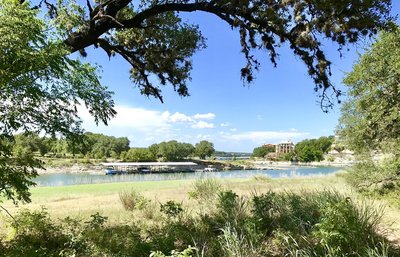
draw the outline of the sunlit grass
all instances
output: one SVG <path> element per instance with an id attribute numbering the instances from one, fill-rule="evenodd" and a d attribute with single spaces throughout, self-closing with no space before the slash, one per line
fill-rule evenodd
<path id="1" fill-rule="evenodd" d="M 167 181 L 152 181 L 130 182 L 78 185 L 51 187 L 39 187 L 31 189 L 32 197 L 32 203 L 14 207 L 10 201 L 2 204 L 12 213 L 16 213 L 20 208 L 39 209 L 43 206 L 48 209 L 53 218 L 62 218 L 67 216 L 78 217 L 83 217 L 98 212 L 109 217 L 111 221 L 115 220 L 117 222 L 123 219 L 128 219 L 130 214 L 124 211 L 119 198 L 120 192 L 134 190 L 149 199 L 160 202 L 171 200 L 182 202 L 187 205 L 196 205 L 195 199 L 189 199 L 188 194 L 192 189 L 195 180 L 169 180 Z M 239 194 L 248 195 L 254 192 L 265 192 L 271 190 L 278 191 L 291 190 L 295 191 L 310 190 L 336 189 L 340 192 L 349 192 L 349 188 L 344 183 L 343 179 L 333 175 L 320 177 L 281 179 L 231 179 L 217 180 L 224 188 L 233 190 Z"/>

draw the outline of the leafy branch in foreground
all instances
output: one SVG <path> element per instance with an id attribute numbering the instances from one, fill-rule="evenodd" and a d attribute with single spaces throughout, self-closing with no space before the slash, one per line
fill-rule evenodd
<path id="1" fill-rule="evenodd" d="M 302 60 L 315 84 L 315 90 L 321 96 L 321 107 L 326 110 L 333 105 L 331 94 L 337 97 L 342 94 L 329 80 L 331 73 L 331 63 L 326 56 L 323 49 L 323 40 L 328 39 L 336 43 L 340 52 L 347 44 L 356 42 L 361 37 L 375 35 L 379 29 L 388 28 L 390 18 L 391 0 L 351 1 L 289 0 L 284 1 L 264 0 L 231 1 L 223 0 L 163 0 L 145 1 L 119 0 L 97 1 L 93 6 L 89 0 L 86 5 L 79 4 L 73 0 L 64 0 L 54 4 L 49 0 L 37 5 L 50 13 L 51 18 L 59 28 L 66 44 L 71 52 L 79 52 L 86 56 L 85 47 L 94 46 L 104 50 L 110 56 L 119 55 L 131 65 L 131 79 L 144 95 L 153 96 L 163 101 L 160 86 L 171 84 L 179 95 L 185 96 L 189 95 L 187 84 L 192 66 L 191 57 L 195 52 L 205 46 L 203 38 L 198 26 L 182 21 L 179 14 L 183 12 L 204 12 L 218 17 L 233 29 L 239 32 L 242 51 L 246 61 L 241 71 L 241 77 L 245 83 L 251 83 L 255 78 L 254 72 L 260 69 L 260 63 L 254 55 L 253 50 L 261 49 L 266 51 L 271 62 L 276 66 L 279 55 L 277 50 L 284 44 L 289 46 L 295 56 Z"/>
<path id="2" fill-rule="evenodd" d="M 0 135 L 0 197 L 4 196 L 8 199 L 30 202 L 28 188 L 35 184 L 30 180 L 37 175 L 37 169 L 42 168 L 41 163 L 29 153 L 13 153 L 14 135 L 18 132 L 26 132 L 43 133 L 53 135 L 61 134 L 68 138 L 77 138 L 81 131 L 77 109 L 79 105 L 84 104 L 97 122 L 106 122 L 116 114 L 113 108 L 114 104 L 111 98 L 112 94 L 100 85 L 96 72 L 97 68 L 68 57 L 69 52 L 58 38 L 54 35 L 52 30 L 42 19 L 38 18 L 39 10 L 34 10 L 26 3 L 22 4 L 18 1 L 13 1 L 0 0 Z"/>
<path id="3" fill-rule="evenodd" d="M 361 191 L 372 191 L 381 194 L 399 192 L 400 184 L 400 143 L 399 139 L 400 129 L 400 105 L 399 101 L 400 95 L 399 87 L 400 81 L 400 27 L 390 32 L 382 32 L 379 39 L 361 56 L 351 72 L 346 77 L 344 82 L 348 87 L 348 99 L 342 107 L 342 115 L 339 121 L 338 133 L 345 144 L 359 155 L 360 162 L 353 166 L 347 176 L 348 181 Z M 382 158 L 378 161 L 375 153 L 383 153 Z"/>

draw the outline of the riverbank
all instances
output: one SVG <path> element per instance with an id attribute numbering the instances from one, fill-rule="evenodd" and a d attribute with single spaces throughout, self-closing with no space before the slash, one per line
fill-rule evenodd
<path id="1" fill-rule="evenodd" d="M 282 161 L 278 162 L 274 161 L 256 160 L 248 159 L 250 160 L 231 160 L 227 161 L 215 160 L 191 160 L 198 164 L 195 169 L 199 171 L 209 166 L 215 167 L 218 171 L 237 170 L 283 170 L 288 168 L 299 167 L 348 167 L 352 165 L 352 162 L 348 161 L 344 162 L 332 162 L 326 161 L 305 163 L 295 162 L 288 162 Z M 96 175 L 104 174 L 104 166 L 100 165 L 101 160 L 92 160 L 85 163 L 72 159 L 66 159 L 64 160 L 57 160 L 57 163 L 53 160 L 45 162 L 44 169 L 38 171 L 40 175 L 47 174 L 67 173 L 70 174 L 81 173 L 98 174 Z M 104 162 L 108 162 L 105 159 Z"/>
<path id="2" fill-rule="evenodd" d="M 127 224 L 137 217 L 138 212 L 125 210 L 120 200 L 120 192 L 137 192 L 156 203 L 164 203 L 171 200 L 181 203 L 185 209 L 192 209 L 196 211 L 197 202 L 190 197 L 196 180 L 171 180 L 167 181 L 152 181 L 128 182 L 50 187 L 39 187 L 31 189 L 32 197 L 32 203 L 16 207 L 10 201 L 1 204 L 14 215 L 23 209 L 38 210 L 45 208 L 54 220 L 70 217 L 86 221 L 94 212 L 107 217 L 110 224 Z M 376 206 L 385 205 L 384 220 L 384 228 L 392 242 L 396 242 L 400 236 L 400 221 L 398 221 L 400 210 L 387 205 L 384 201 L 371 200 L 355 192 L 351 187 L 347 185 L 342 177 L 334 174 L 320 177 L 316 176 L 303 178 L 271 179 L 265 176 L 259 176 L 243 179 L 230 179 L 216 180 L 227 190 L 231 190 L 242 196 L 250 196 L 255 193 L 280 192 L 289 191 L 299 193 L 329 190 L 333 190 L 360 203 L 368 202 Z M 0 228 L 2 227 L 1 222 L 7 219 L 6 214 L 0 213 Z"/>
<path id="3" fill-rule="evenodd" d="M 195 180 L 185 180 L 151 181 L 120 182 L 116 183 L 91 184 L 48 187 L 39 187 L 31 188 L 32 197 L 32 203 L 17 207 L 13 206 L 11 202 L 7 202 L 3 205 L 14 215 L 19 209 L 28 208 L 32 210 L 38 210 L 44 207 L 56 218 L 63 218 L 67 216 L 76 217 L 87 217 L 94 213 L 98 212 L 108 217 L 116 222 L 130 217 L 131 213 L 124 211 L 119 198 L 119 193 L 132 190 L 139 192 L 144 196 L 157 202 L 162 202 L 172 200 L 182 202 L 186 205 L 192 205 L 192 199 L 188 198 L 188 194 L 192 189 Z M 334 189 L 344 193 L 351 194 L 351 189 L 347 186 L 342 178 L 332 174 L 331 175 L 300 178 L 296 178 L 272 179 L 265 176 L 255 176 L 251 178 L 218 179 L 224 188 L 235 191 L 236 193 L 244 195 L 250 195 L 255 192 L 261 193 L 271 191 L 280 191 L 291 190 L 297 192 L 305 190 L 313 190 Z"/>

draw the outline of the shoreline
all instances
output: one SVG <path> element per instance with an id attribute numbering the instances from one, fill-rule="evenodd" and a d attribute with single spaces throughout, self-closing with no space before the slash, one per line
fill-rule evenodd
<path id="1" fill-rule="evenodd" d="M 222 172 L 232 170 L 284 170 L 289 168 L 302 167 L 331 167 L 344 168 L 349 167 L 352 165 L 349 163 L 321 162 L 304 163 L 282 162 L 260 161 L 252 161 L 251 165 L 245 165 L 232 167 L 232 166 L 227 169 L 220 163 L 215 163 L 216 166 L 220 166 L 218 172 Z M 62 166 L 58 167 L 50 166 L 44 166 L 45 169 L 38 170 L 38 175 L 59 174 L 65 173 L 70 174 L 76 174 L 87 173 L 91 174 L 100 175 L 104 174 L 104 166 L 97 164 L 74 164 L 70 166 Z M 203 165 L 199 165 L 199 169 L 196 170 L 201 170 Z"/>

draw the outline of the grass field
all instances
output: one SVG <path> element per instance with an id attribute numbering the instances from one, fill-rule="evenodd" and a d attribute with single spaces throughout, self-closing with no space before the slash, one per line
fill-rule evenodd
<path id="1" fill-rule="evenodd" d="M 135 190 L 150 199 L 160 202 L 164 202 L 170 200 L 181 201 L 186 205 L 190 205 L 191 201 L 188 196 L 188 193 L 192 188 L 194 180 L 170 180 L 168 181 L 153 181 L 133 182 L 94 184 L 51 187 L 37 187 L 31 189 L 32 197 L 32 203 L 15 207 L 9 202 L 2 205 L 12 213 L 16 213 L 20 208 L 38 209 L 42 207 L 47 208 L 52 216 L 59 218 L 67 216 L 84 217 L 96 212 L 109 216 L 111 221 L 118 221 L 122 217 L 126 216 L 119 199 L 119 193 L 124 191 Z M 283 179 L 270 179 L 266 177 L 255 177 L 251 179 L 231 179 L 219 180 L 224 188 L 230 189 L 240 194 L 248 194 L 252 192 L 264 192 L 270 190 L 312 190 L 335 189 L 341 192 L 346 192 L 350 193 L 350 188 L 346 186 L 342 178 L 333 175 L 331 176 L 305 178 Z"/>
<path id="2" fill-rule="evenodd" d="M 192 190 L 195 181 L 191 180 L 173 180 L 171 181 L 151 181 L 118 183 L 96 184 L 53 187 L 42 187 L 32 188 L 32 203 L 15 207 L 9 202 L 3 203 L 3 206 L 9 210 L 11 214 L 16 214 L 20 209 L 27 208 L 32 210 L 39 209 L 43 207 L 47 209 L 53 219 L 63 218 L 68 216 L 85 220 L 92 214 L 99 212 L 100 214 L 108 217 L 110 223 L 120 223 L 129 222 L 136 214 L 135 212 L 127 211 L 123 208 L 118 194 L 121 192 L 134 190 L 154 202 L 164 203 L 169 200 L 173 200 L 178 202 L 182 202 L 184 206 L 196 211 L 196 201 L 190 198 L 188 193 Z M 300 178 L 280 179 L 272 179 L 265 177 L 256 177 L 249 179 L 226 179 L 218 181 L 224 188 L 232 190 L 240 195 L 248 195 L 256 192 L 261 193 L 271 190 L 276 191 L 292 191 L 297 192 L 301 191 L 330 190 L 335 190 L 358 201 L 371 201 L 364 197 L 360 196 L 349 187 L 341 176 L 333 175 L 328 176 Z M 389 238 L 397 244 L 400 237 L 400 221 L 396 221 L 400 215 L 400 209 L 391 207 L 382 201 L 374 201 L 374 204 L 379 205 L 385 204 L 386 208 L 384 220 L 386 225 L 382 230 L 386 231 Z M 2 213 L 3 224 L 6 216 Z"/>

